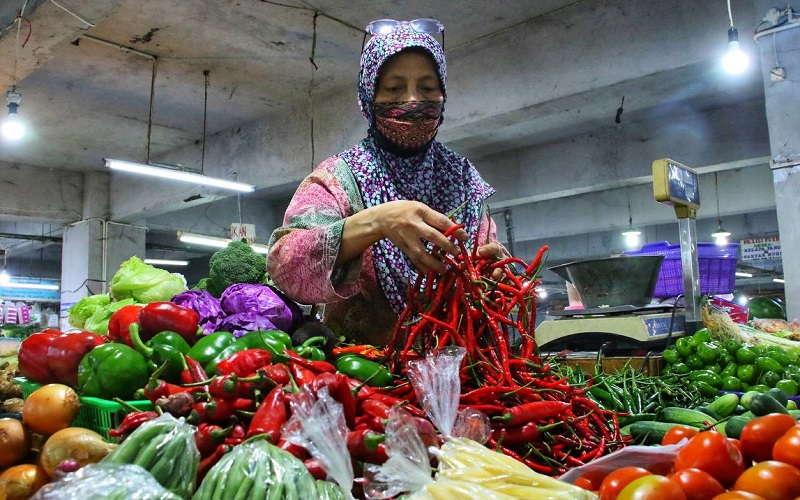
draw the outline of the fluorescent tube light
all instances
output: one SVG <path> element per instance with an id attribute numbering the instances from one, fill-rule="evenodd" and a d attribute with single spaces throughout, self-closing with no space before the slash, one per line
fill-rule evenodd
<path id="1" fill-rule="evenodd" d="M 8 288 L 26 289 L 49 290 L 60 290 L 58 285 L 45 284 L 27 283 L 21 283 L 11 282 L 1 286 Z"/>
<path id="2" fill-rule="evenodd" d="M 105 165 L 110 169 L 139 174 L 181 181 L 244 192 L 253 192 L 255 188 L 254 185 L 217 178 L 211 177 L 201 174 L 177 169 L 164 166 L 155 166 L 111 159 L 105 159 Z"/>
<path id="3" fill-rule="evenodd" d="M 144 259 L 145 263 L 153 265 L 176 266 L 186 266 L 190 263 L 186 260 L 180 260 L 158 259 Z"/>
<path id="4" fill-rule="evenodd" d="M 785 280 L 782 278 L 773 278 L 773 280 L 771 281 L 778 283 L 785 283 Z"/>
<path id="5" fill-rule="evenodd" d="M 735 272 L 735 276 L 740 277 L 748 278 L 752 278 L 754 274 L 745 272 L 737 272 L 739 271 Z"/>
<path id="6" fill-rule="evenodd" d="M 198 245 L 209 246 L 217 248 L 223 248 L 233 240 L 230 239 L 187 233 L 180 231 L 178 233 L 179 241 Z M 256 253 L 264 254 L 268 254 L 268 247 L 265 245 L 253 244 L 251 246 Z"/>

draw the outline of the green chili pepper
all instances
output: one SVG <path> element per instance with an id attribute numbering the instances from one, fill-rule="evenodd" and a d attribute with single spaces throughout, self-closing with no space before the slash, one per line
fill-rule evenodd
<path id="1" fill-rule="evenodd" d="M 166 343 L 162 344 L 156 343 L 152 344 L 152 340 L 156 337 L 148 341 L 148 345 L 142 342 L 137 324 L 134 323 L 129 326 L 129 334 L 133 348 L 145 357 L 148 373 L 151 374 L 161 366 L 167 364 L 159 376 L 162 380 L 172 383 L 179 383 L 181 380 L 181 374 L 184 368 L 185 362 L 183 354 L 178 348 Z M 188 351 L 188 345 L 184 339 L 176 333 L 174 335 L 185 345 Z M 167 336 L 163 336 L 158 340 L 162 340 Z M 182 345 L 176 343 L 178 346 L 183 347 Z M 163 333 L 173 333 L 171 332 L 160 332 Z"/>
<path id="2" fill-rule="evenodd" d="M 236 340 L 232 333 L 222 331 L 213 333 L 202 338 L 197 341 L 186 354 L 191 358 L 199 363 L 203 367 L 218 355 L 222 351 Z"/>
<path id="3" fill-rule="evenodd" d="M 286 349 L 291 349 L 291 340 L 287 333 L 277 330 L 266 330 L 264 331 L 257 331 L 249 332 L 236 340 L 237 344 L 243 345 L 245 349 L 265 349 L 271 352 L 273 363 L 288 363 L 289 357 L 285 352 Z"/>
<path id="4" fill-rule="evenodd" d="M 324 351 L 318 346 L 324 344 L 327 339 L 322 336 L 316 336 L 310 338 L 294 349 L 297 354 L 304 358 L 317 361 L 321 361 L 326 359 Z"/>
<path id="5" fill-rule="evenodd" d="M 108 343 L 96 347 L 87 353 L 82 359 L 78 368 L 78 390 L 82 395 L 107 399 L 118 397 L 122 399 L 129 399 L 138 388 L 144 387 L 148 380 L 147 366 L 144 357 L 138 352 L 132 348 L 120 343 Z"/>
<path id="6" fill-rule="evenodd" d="M 385 367 L 378 363 L 353 354 L 347 354 L 337 359 L 336 364 L 336 368 L 339 372 L 361 381 L 368 385 L 377 387 L 388 386 L 393 383 L 393 377 L 390 371 Z"/>

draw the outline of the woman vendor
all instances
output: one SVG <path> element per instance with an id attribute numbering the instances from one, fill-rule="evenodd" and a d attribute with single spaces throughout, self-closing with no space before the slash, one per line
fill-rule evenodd
<path id="1" fill-rule="evenodd" d="M 443 49 L 433 36 L 445 29 L 437 20 L 424 19 L 407 22 L 383 20 L 370 23 L 366 32 L 373 35 L 363 49 L 358 84 L 358 103 L 369 125 L 367 137 L 351 148 L 322 162 L 299 186 L 288 206 L 282 226 L 272 233 L 267 269 L 274 283 L 295 301 L 307 304 L 325 304 L 324 321 L 340 326 L 342 333 L 360 343 L 388 344 L 400 313 L 406 304 L 407 287 L 414 283 L 418 272 L 444 271 L 443 263 L 429 253 L 433 244 L 456 256 L 460 248 L 442 234 L 458 222 L 466 225 L 454 233 L 469 249 L 478 244 L 481 256 L 503 255 L 505 251 L 497 241 L 494 223 L 484 202 L 495 190 L 483 180 L 471 162 L 433 139 L 442 121 L 446 94 L 446 67 Z"/>

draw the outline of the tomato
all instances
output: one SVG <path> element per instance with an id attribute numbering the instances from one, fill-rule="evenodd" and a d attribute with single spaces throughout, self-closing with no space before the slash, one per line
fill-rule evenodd
<path id="1" fill-rule="evenodd" d="M 634 480 L 622 489 L 617 498 L 619 500 L 687 500 L 681 486 L 664 476 L 651 474 Z"/>
<path id="2" fill-rule="evenodd" d="M 740 438 L 742 451 L 745 459 L 759 462 L 772 459 L 772 450 L 775 442 L 791 428 L 797 425 L 797 421 L 790 415 L 777 413 L 773 413 L 756 418 L 745 425 L 742 430 Z"/>
<path id="3" fill-rule="evenodd" d="M 612 500 L 616 499 L 621 490 L 631 482 L 641 477 L 651 475 L 650 471 L 640 467 L 631 466 L 618 469 L 608 474 L 602 482 L 598 490 L 598 494 L 599 500 Z"/>
<path id="4" fill-rule="evenodd" d="M 762 496 L 756 495 L 752 493 L 741 491 L 731 491 L 720 494 L 714 497 L 713 500 L 765 500 Z"/>
<path id="5" fill-rule="evenodd" d="M 695 468 L 678 470 L 668 478 L 680 486 L 688 500 L 710 500 L 721 493 L 725 492 L 725 488 L 716 479 L 706 472 Z"/>
<path id="6" fill-rule="evenodd" d="M 795 425 L 776 441 L 772 450 L 772 459 L 789 464 L 794 466 L 800 468 L 800 425 Z"/>
<path id="7" fill-rule="evenodd" d="M 753 493 L 761 496 L 767 500 L 777 500 L 790 499 L 800 496 L 800 470 L 791 465 L 776 461 L 768 460 L 757 464 L 743 472 L 734 485 L 734 489 Z"/>
<path id="8" fill-rule="evenodd" d="M 607 474 L 599 470 L 595 470 L 593 471 L 588 471 L 576 479 L 573 484 L 589 491 L 598 491 L 603 480 Z"/>
<path id="9" fill-rule="evenodd" d="M 678 451 L 675 462 L 675 469 L 698 468 L 708 473 L 724 486 L 729 486 L 735 482 L 737 477 L 744 471 L 744 461 L 741 451 L 725 437 L 716 431 L 704 431 L 691 438 L 687 444 Z"/>
<path id="10" fill-rule="evenodd" d="M 690 426 L 680 425 L 676 425 L 667 431 L 662 439 L 661 446 L 675 444 L 685 438 L 690 439 L 699 433 L 699 429 Z"/>

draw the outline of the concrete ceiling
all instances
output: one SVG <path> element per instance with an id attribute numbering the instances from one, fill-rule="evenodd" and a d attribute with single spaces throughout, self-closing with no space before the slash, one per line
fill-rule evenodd
<path id="1" fill-rule="evenodd" d="M 158 60 L 153 96 L 150 156 L 156 158 L 172 151 L 201 143 L 204 136 L 204 70 L 208 70 L 206 133 L 207 137 L 256 121 L 276 110 L 307 103 L 313 73 L 313 94 L 352 93 L 365 24 L 374 19 L 432 17 L 446 24 L 446 52 L 468 50 L 473 43 L 528 23 L 559 27 L 560 35 L 551 46 L 588 43 L 558 24 L 561 11 L 597 7 L 599 0 L 277 0 L 208 1 L 204 0 L 8 0 L 0 5 L 0 87 L 4 91 L 16 83 L 23 97 L 20 109 L 32 133 L 22 144 L 0 143 L 0 163 L 95 174 L 104 171 L 103 157 L 144 161 L 147 156 L 147 138 L 154 56 Z M 763 96 L 763 84 L 757 71 L 734 87 L 710 78 L 707 63 L 714 55 L 688 58 L 689 62 L 676 61 L 670 71 L 642 72 L 624 81 L 599 81 L 592 90 L 572 93 L 442 130 L 440 138 L 467 155 L 479 155 L 551 141 L 594 129 L 609 118 L 608 101 L 616 102 L 620 95 L 636 95 L 636 101 L 626 102 L 626 119 L 655 117 L 665 108 L 689 107 L 710 109 Z M 0 212 L 0 248 L 19 244 L 18 234 L 43 236 L 30 247 L 38 252 L 29 259 L 45 258 L 45 252 L 59 253 L 57 241 L 61 221 L 48 220 L 46 213 L 31 221 Z M 741 8 L 744 26 L 757 24 L 750 0 L 736 0 L 734 4 Z M 633 20 L 628 33 L 620 33 L 620 44 L 635 44 L 637 28 Z M 724 5 L 719 6 L 720 39 L 727 25 Z M 261 195 L 274 196 L 275 185 Z M 621 59 L 620 64 L 639 64 Z M 15 19 L 21 8 L 23 20 Z"/>

